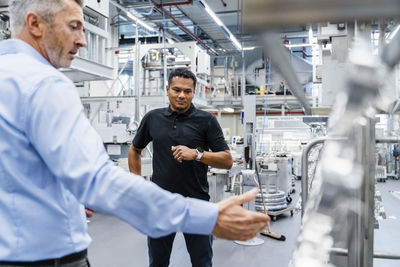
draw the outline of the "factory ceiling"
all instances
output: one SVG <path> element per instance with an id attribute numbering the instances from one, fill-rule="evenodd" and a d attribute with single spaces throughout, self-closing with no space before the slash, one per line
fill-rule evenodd
<path id="1" fill-rule="evenodd" d="M 165 28 L 168 33 L 175 37 L 176 41 L 189 41 L 193 40 L 197 41 L 200 45 L 209 50 L 210 54 L 216 55 L 238 53 L 240 52 L 237 46 L 231 41 L 231 35 L 235 36 L 238 40 L 242 36 L 240 16 L 241 12 L 241 5 L 239 0 L 226 1 L 196 0 L 155 0 L 151 1 L 120 0 L 119 3 L 128 9 L 133 9 L 143 16 L 146 20 L 154 24 L 159 28 Z M 134 27 L 131 25 L 125 25 L 122 23 L 120 32 L 125 36 L 134 36 Z M 219 25 L 206 11 L 205 5 L 208 5 L 222 22 L 224 26 Z"/>

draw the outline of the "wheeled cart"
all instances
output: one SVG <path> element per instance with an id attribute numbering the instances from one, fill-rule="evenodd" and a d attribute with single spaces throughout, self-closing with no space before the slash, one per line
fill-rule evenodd
<path id="1" fill-rule="evenodd" d="M 286 212 L 290 212 L 291 216 L 293 216 L 294 210 L 294 206 L 287 206 L 289 207 L 279 210 L 274 210 L 276 211 L 269 210 L 268 209 L 267 214 L 271 217 L 272 221 L 276 221 L 278 216 Z"/>

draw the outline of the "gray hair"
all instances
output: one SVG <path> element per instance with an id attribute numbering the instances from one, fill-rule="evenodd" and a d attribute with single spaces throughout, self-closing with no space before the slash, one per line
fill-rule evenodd
<path id="1" fill-rule="evenodd" d="M 63 0 L 9 0 L 9 7 L 10 21 L 11 31 L 13 35 L 20 33 L 25 25 L 25 17 L 29 11 L 33 11 L 37 13 L 44 19 L 48 22 L 52 22 L 56 14 L 62 10 L 63 6 Z M 83 8 L 83 0 L 73 0 L 77 3 Z"/>

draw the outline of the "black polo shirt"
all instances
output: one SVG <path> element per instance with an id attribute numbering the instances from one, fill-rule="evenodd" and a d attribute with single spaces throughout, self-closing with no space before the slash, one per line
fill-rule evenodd
<path id="1" fill-rule="evenodd" d="M 195 108 L 193 104 L 185 114 L 179 114 L 173 111 L 169 108 L 162 108 L 153 110 L 147 113 L 142 120 L 133 141 L 133 145 L 137 148 L 142 149 L 146 147 L 149 142 L 153 141 L 153 172 L 152 181 L 168 191 L 181 194 L 181 195 L 205 200 L 209 200 L 209 188 L 207 180 L 207 165 L 201 162 L 193 160 L 180 163 L 174 159 L 171 149 L 172 146 L 182 145 L 192 148 L 202 147 L 206 151 L 210 150 L 214 152 L 229 150 L 224 138 L 221 128 L 215 117 L 209 113 Z"/>

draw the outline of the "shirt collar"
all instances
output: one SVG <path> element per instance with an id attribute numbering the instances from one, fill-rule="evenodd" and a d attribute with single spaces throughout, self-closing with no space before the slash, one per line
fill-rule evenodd
<path id="1" fill-rule="evenodd" d="M 33 57 L 43 63 L 52 66 L 40 53 L 27 43 L 19 39 L 7 39 L 9 40 L 1 41 L 0 44 L 0 55 L 15 54 L 21 53 L 26 54 Z"/>
<path id="2" fill-rule="evenodd" d="M 189 115 L 196 110 L 195 106 L 191 103 L 190 107 L 185 113 L 181 114 L 179 114 L 171 109 L 169 105 L 165 110 L 164 113 L 165 116 L 179 115 L 182 116 L 187 116 Z"/>

